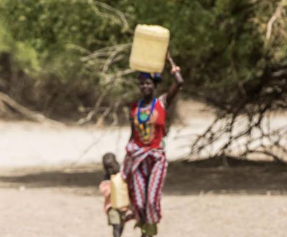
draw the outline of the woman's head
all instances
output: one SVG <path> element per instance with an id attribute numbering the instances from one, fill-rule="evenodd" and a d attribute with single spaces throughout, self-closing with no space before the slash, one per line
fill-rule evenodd
<path id="1" fill-rule="evenodd" d="M 138 77 L 139 81 L 139 86 L 143 96 L 153 96 L 158 84 L 160 83 L 162 79 L 161 74 L 157 73 L 151 73 L 153 74 L 142 72 L 140 72 Z"/>

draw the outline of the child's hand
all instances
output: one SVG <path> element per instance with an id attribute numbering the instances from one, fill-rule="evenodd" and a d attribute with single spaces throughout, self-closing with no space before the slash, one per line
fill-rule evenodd
<path id="1" fill-rule="evenodd" d="M 127 222 L 131 220 L 135 219 L 135 217 L 133 213 L 128 213 L 130 214 L 127 214 L 125 218 L 125 222 Z"/>

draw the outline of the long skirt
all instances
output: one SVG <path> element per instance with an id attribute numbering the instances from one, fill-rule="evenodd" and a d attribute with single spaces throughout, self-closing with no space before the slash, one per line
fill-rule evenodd
<path id="1" fill-rule="evenodd" d="M 137 146 L 134 142 L 130 142 L 126 147 L 127 153 L 121 171 L 123 178 L 127 183 L 128 187 L 130 200 L 131 204 L 131 208 L 134 214 L 138 224 L 146 223 L 149 224 L 155 224 L 159 222 L 161 218 L 161 207 L 160 203 L 162 190 L 168 165 L 165 154 L 164 149 L 160 148 L 157 149 Z"/>

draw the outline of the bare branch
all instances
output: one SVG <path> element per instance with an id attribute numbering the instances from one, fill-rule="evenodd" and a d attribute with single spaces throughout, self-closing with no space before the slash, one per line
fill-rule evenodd
<path id="1" fill-rule="evenodd" d="M 22 116 L 22 117 L 27 119 L 33 121 L 41 123 L 48 123 L 52 125 L 63 125 L 62 123 L 52 120 L 39 113 L 33 111 L 21 105 L 7 95 L 1 92 L 0 93 L 0 108 L 6 106 Z"/>
<path id="2" fill-rule="evenodd" d="M 111 20 L 122 26 L 124 31 L 131 29 L 129 27 L 129 26 L 128 22 L 125 16 L 122 12 L 115 8 L 114 8 L 107 4 L 102 2 L 90 0 L 88 0 L 88 3 L 94 11 L 94 12 L 100 16 Z M 109 13 L 106 13 L 102 11 L 99 10 L 99 7 L 107 11 Z"/>
<path id="3" fill-rule="evenodd" d="M 286 3 L 286 0 L 281 0 L 281 1 L 278 5 L 278 6 L 276 10 L 270 19 L 267 25 L 266 39 L 265 44 L 267 44 L 269 42 L 270 38 L 271 38 L 273 25 L 280 16 L 283 8 Z"/>
<path id="4" fill-rule="evenodd" d="M 93 110 L 89 112 L 89 114 L 84 118 L 80 119 L 77 123 L 80 125 L 84 124 L 90 121 L 93 117 L 93 116 L 97 114 L 101 104 L 102 104 L 104 97 L 116 86 L 119 79 L 123 76 L 125 76 L 134 72 L 134 70 L 130 69 L 129 69 L 122 71 L 118 72 L 115 74 L 111 75 L 107 75 L 111 80 L 109 81 L 112 81 L 101 94 L 95 105 Z"/>

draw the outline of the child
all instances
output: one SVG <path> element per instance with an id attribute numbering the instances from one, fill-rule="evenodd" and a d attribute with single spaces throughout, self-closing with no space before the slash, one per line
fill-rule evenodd
<path id="1" fill-rule="evenodd" d="M 117 174 L 119 171 L 119 164 L 116 159 L 115 155 L 112 153 L 106 153 L 103 157 L 103 165 L 105 172 L 105 176 L 104 181 L 101 182 L 99 188 L 101 193 L 103 194 L 105 198 L 105 202 L 104 206 L 108 219 L 108 224 L 112 226 L 113 228 L 113 236 L 116 237 L 120 237 L 122 234 L 124 227 L 126 210 L 120 210 L 112 208 L 110 200 L 111 191 L 110 180 L 111 175 Z"/>

